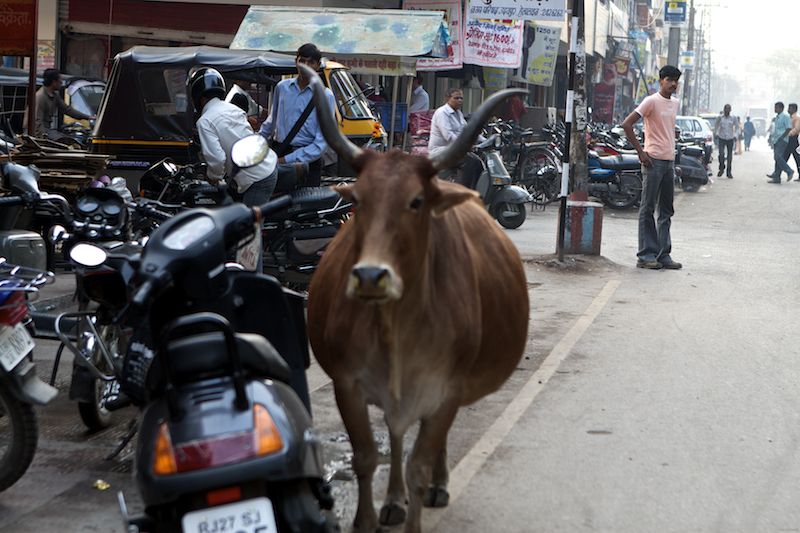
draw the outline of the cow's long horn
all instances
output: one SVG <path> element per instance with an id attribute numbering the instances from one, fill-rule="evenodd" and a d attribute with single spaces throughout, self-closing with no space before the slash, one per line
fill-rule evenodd
<path id="1" fill-rule="evenodd" d="M 362 153 L 362 149 L 358 147 L 346 138 L 340 131 L 333 117 L 333 110 L 330 109 L 325 93 L 324 87 L 316 72 L 304 64 L 299 63 L 298 65 L 304 76 L 308 78 L 313 92 L 314 101 L 318 112 L 317 115 L 320 127 L 327 144 L 341 157 L 348 163 L 351 163 L 356 157 Z"/>
<path id="2" fill-rule="evenodd" d="M 447 147 L 430 158 L 436 170 L 451 168 L 459 163 L 470 149 L 479 135 L 484 124 L 489 118 L 497 106 L 507 98 L 516 95 L 525 95 L 529 92 L 524 89 L 515 88 L 502 90 L 492 95 L 480 105 L 478 109 L 474 112 L 461 134 Z"/>

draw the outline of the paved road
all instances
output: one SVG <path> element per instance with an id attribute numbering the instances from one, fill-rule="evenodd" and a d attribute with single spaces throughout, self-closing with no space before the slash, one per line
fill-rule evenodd
<path id="1" fill-rule="evenodd" d="M 445 511 L 426 511 L 427 531 L 785 531 L 800 530 L 800 511 L 794 503 L 800 480 L 800 460 L 797 456 L 800 396 L 800 337 L 793 328 L 798 319 L 798 250 L 800 182 L 767 185 L 769 154 L 763 142 L 734 161 L 734 180 L 722 179 L 696 193 L 678 194 L 673 232 L 674 258 L 687 265 L 681 272 L 635 270 L 636 214 L 606 210 L 602 258 L 571 258 L 565 266 L 552 262 L 557 210 L 534 211 L 520 230 L 509 232 L 526 259 L 532 307 L 528 349 L 516 372 L 501 391 L 460 412 L 450 436 L 452 504 Z M 0 528 L 5 532 L 40 531 L 119 531 L 114 492 L 123 488 L 137 503 L 130 479 L 130 449 L 115 461 L 104 461 L 135 412 L 119 412 L 115 429 L 89 436 L 82 431 L 75 408 L 63 396 L 41 411 L 43 434 L 33 467 L 20 483 L 0 497 Z M 337 511 L 346 523 L 353 519 L 355 486 L 349 466 L 349 449 L 326 377 L 315 365 L 309 372 L 316 423 L 325 439 L 327 465 L 334 475 Z M 376 433 L 387 462 L 388 440 L 378 412 L 373 410 Z M 379 466 L 375 502 L 381 502 L 388 466 Z M 52 358 L 54 344 L 44 343 L 37 349 L 44 359 Z M 112 489 L 100 492 L 91 486 L 98 477 L 111 483 Z"/>

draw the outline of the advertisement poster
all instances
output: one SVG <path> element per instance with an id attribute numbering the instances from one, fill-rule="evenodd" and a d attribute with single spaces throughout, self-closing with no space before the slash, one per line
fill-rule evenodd
<path id="1" fill-rule="evenodd" d="M 484 90 L 490 94 L 505 89 L 508 85 L 508 80 L 507 76 L 508 70 L 503 68 L 483 67 Z"/>
<path id="2" fill-rule="evenodd" d="M 462 43 L 463 25 L 461 5 L 460 0 L 404 0 L 403 9 L 410 10 L 420 10 L 443 11 L 445 20 L 449 29 L 450 45 L 448 49 L 448 58 L 434 59 L 418 59 L 417 64 L 417 71 L 435 71 L 461 69 L 463 65 Z"/>
<path id="3" fill-rule="evenodd" d="M 482 66 L 506 68 L 519 68 L 521 60 L 523 25 L 523 21 L 471 20 L 467 22 L 464 38 L 464 63 Z"/>
<path id="4" fill-rule="evenodd" d="M 565 20 L 566 10 L 566 0 L 469 0 L 467 8 L 467 20 L 484 19 L 507 20 L 552 21 L 561 22 Z"/>
<path id="5" fill-rule="evenodd" d="M 627 77 L 630 69 L 630 59 L 618 57 L 613 59 L 616 70 L 616 75 L 622 77 Z"/>
<path id="6" fill-rule="evenodd" d="M 551 86 L 553 82 L 554 73 L 557 60 L 559 44 L 562 31 L 561 27 L 553 27 L 527 22 L 525 29 L 525 41 L 522 52 L 522 61 L 519 76 L 526 82 L 534 85 Z"/>
<path id="7" fill-rule="evenodd" d="M 0 55 L 15 56 L 31 56 L 34 49 L 34 30 L 36 21 L 34 16 L 36 0 L 2 0 L 0 4 Z"/>
<path id="8" fill-rule="evenodd" d="M 55 58 L 56 52 L 55 45 L 55 41 L 51 40 L 39 40 L 37 46 L 37 72 L 42 72 L 46 69 L 55 67 Z"/>
<path id="9" fill-rule="evenodd" d="M 615 96 L 616 84 L 599 83 L 595 85 L 594 96 L 594 104 L 592 110 L 592 117 L 594 121 L 609 124 L 613 124 L 615 101 Z"/>

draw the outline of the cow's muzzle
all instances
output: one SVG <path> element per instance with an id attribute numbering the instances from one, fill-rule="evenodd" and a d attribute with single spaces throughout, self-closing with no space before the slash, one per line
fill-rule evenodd
<path id="1" fill-rule="evenodd" d="M 402 284 L 392 268 L 385 265 L 376 265 L 358 264 L 352 269 L 347 290 L 347 297 L 381 303 L 386 301 L 399 299 L 402 294 Z"/>

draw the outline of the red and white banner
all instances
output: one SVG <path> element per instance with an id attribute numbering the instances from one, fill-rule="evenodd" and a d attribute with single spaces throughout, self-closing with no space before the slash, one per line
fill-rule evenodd
<path id="1" fill-rule="evenodd" d="M 469 20 L 465 28 L 464 45 L 464 63 L 482 66 L 509 68 L 516 68 L 520 66 L 522 50 L 523 24 L 521 20 L 512 21 L 486 20 Z"/>

